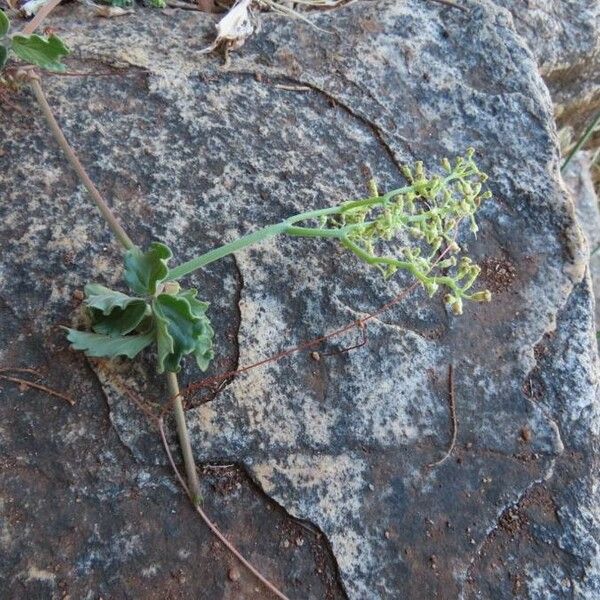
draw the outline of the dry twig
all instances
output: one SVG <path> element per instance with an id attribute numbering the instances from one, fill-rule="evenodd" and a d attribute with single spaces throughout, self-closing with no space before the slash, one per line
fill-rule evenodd
<path id="1" fill-rule="evenodd" d="M 0 368 L 0 379 L 14 383 L 20 386 L 23 386 L 45 392 L 49 395 L 65 400 L 73 407 L 76 403 L 74 399 L 60 392 L 41 384 L 30 381 L 22 378 L 4 374 L 12 372 L 33 374 L 38 375 L 37 371 L 33 369 L 23 368 L 12 368 L 9 367 L 5 368 Z"/>
<path id="2" fill-rule="evenodd" d="M 194 505 L 196 511 L 215 536 L 221 541 L 232 554 L 280 600 L 288 600 L 290 599 L 281 592 L 270 582 L 255 569 L 227 539 L 220 531 L 198 504 L 194 502 L 192 494 L 175 463 L 167 441 L 164 429 L 164 422 L 162 417 L 158 420 L 158 424 L 162 442 L 170 464 L 180 484 Z"/>
<path id="3" fill-rule="evenodd" d="M 456 414 L 456 410 L 453 375 L 453 365 L 450 363 L 448 372 L 449 392 L 449 402 L 451 415 L 452 433 L 451 441 L 447 451 L 443 457 L 439 460 L 426 465 L 430 468 L 441 465 L 443 463 L 449 458 L 453 451 L 456 443 L 458 428 L 458 422 Z"/>

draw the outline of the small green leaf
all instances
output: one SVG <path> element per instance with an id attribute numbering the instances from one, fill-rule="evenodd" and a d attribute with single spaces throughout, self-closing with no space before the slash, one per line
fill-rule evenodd
<path id="1" fill-rule="evenodd" d="M 206 309 L 200 301 L 195 300 L 195 289 L 176 296 L 165 294 L 160 294 L 153 303 L 153 310 L 156 320 L 156 328 L 158 352 L 158 371 L 161 373 L 165 371 L 178 372 L 181 367 L 180 363 L 183 356 L 194 352 L 198 365 L 205 370 L 212 357 L 212 338 L 213 332 L 209 322 L 202 312 Z M 189 298 L 195 303 L 193 310 Z"/>
<path id="2" fill-rule="evenodd" d="M 27 36 L 17 35 L 12 36 L 12 49 L 20 58 L 26 62 L 48 70 L 61 72 L 65 70 L 65 65 L 60 62 L 62 57 L 68 55 L 70 51 L 61 39 L 54 35 L 44 38 L 35 34 Z"/>
<path id="3" fill-rule="evenodd" d="M 153 303 L 153 311 L 156 317 L 159 373 L 166 371 L 176 372 L 180 371 L 180 362 L 183 356 L 192 352 L 195 347 L 194 332 L 195 319 L 188 302 L 183 298 L 179 298 L 165 294 L 160 294 Z"/>
<path id="4" fill-rule="evenodd" d="M 100 311 L 92 309 L 92 315 L 93 321 L 92 328 L 95 332 L 113 336 L 125 335 L 133 331 L 138 327 L 145 317 L 150 314 L 150 307 L 143 301 L 135 301 L 129 305 L 126 309 L 114 308 L 109 315 L 105 315 Z"/>
<path id="5" fill-rule="evenodd" d="M 71 343 L 74 350 L 83 350 L 87 356 L 94 357 L 103 357 L 112 358 L 118 356 L 126 356 L 129 358 L 133 358 L 153 341 L 154 337 L 152 333 L 141 335 L 137 335 L 114 337 L 66 328 L 68 332 L 67 338 Z"/>
<path id="6" fill-rule="evenodd" d="M 8 18 L 4 11 L 0 9 L 0 37 L 1 37 L 5 36 L 8 32 L 10 27 L 10 23 Z"/>
<path id="7" fill-rule="evenodd" d="M 8 56 L 8 52 L 6 48 L 4 46 L 0 45 L 0 70 L 3 68 L 6 63 L 6 62 Z"/>
<path id="8" fill-rule="evenodd" d="M 88 284 L 84 287 L 86 298 L 86 303 L 89 307 L 102 311 L 104 315 L 108 315 L 115 308 L 126 308 L 130 303 L 142 301 L 144 299 L 131 297 L 120 292 L 112 290 L 100 284 Z"/>
<path id="9" fill-rule="evenodd" d="M 166 278 L 169 270 L 168 269 L 167 263 L 172 256 L 171 250 L 164 244 L 157 242 L 153 242 L 145 253 L 136 247 L 128 251 L 125 255 L 125 271 L 124 278 L 129 287 L 136 293 L 144 295 L 154 295 L 158 284 Z"/>
<path id="10" fill-rule="evenodd" d="M 191 311 L 199 320 L 203 325 L 202 331 L 196 335 L 194 354 L 198 366 L 203 372 L 207 369 L 211 361 L 214 357 L 213 344 L 214 331 L 210 324 L 210 320 L 205 315 L 210 303 L 196 300 L 197 289 L 190 289 L 181 292 L 178 296 L 186 299 L 190 304 Z"/>
<path id="11" fill-rule="evenodd" d="M 144 317 L 150 315 L 151 309 L 142 298 L 134 298 L 108 288 L 99 284 L 89 284 L 85 286 L 86 304 L 91 310 L 93 323 L 92 328 L 95 332 L 112 336 L 120 336 L 129 333 L 138 327 Z"/>
<path id="12" fill-rule="evenodd" d="M 193 288 L 181 291 L 178 295 L 178 297 L 185 298 L 189 302 L 192 313 L 197 317 L 200 317 L 204 315 L 208 309 L 210 305 L 210 303 L 202 301 L 196 299 L 197 290 Z"/>

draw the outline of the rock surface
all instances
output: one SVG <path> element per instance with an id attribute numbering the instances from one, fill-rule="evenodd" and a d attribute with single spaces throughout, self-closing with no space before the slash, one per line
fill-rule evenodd
<path id="1" fill-rule="evenodd" d="M 225 70 L 217 57 L 198 54 L 211 38 L 211 16 L 180 11 L 144 13 L 144 19 L 95 20 L 82 8 L 59 11 L 51 22 L 76 50 L 72 70 L 112 74 L 106 77 L 44 77 L 50 101 L 92 175 L 141 246 L 159 238 L 176 248 L 179 261 L 289 214 L 364 194 L 366 162 L 384 190 L 402 181 L 399 164 L 423 158 L 430 165 L 474 145 L 495 197 L 481 209 L 478 238 L 463 237 L 495 297 L 490 305 L 470 305 L 462 318 L 448 314 L 439 295 L 430 302 L 420 290 L 367 326 L 367 344 L 343 353 L 362 338 L 357 330 L 323 344 L 318 361 L 304 352 L 240 375 L 188 411 L 196 455 L 204 463 L 237 464 L 289 515 L 309 522 L 327 538 L 300 527 L 260 496 L 243 478 L 220 498 L 207 488 L 209 510 L 239 545 L 292 598 L 511 598 L 596 598 L 600 592 L 597 356 L 585 245 L 558 171 L 559 160 L 551 102 L 532 57 L 505 12 L 486 2 L 468 2 L 469 14 L 431 2 L 359 2 L 315 18 L 330 34 L 271 15 Z M 2 522 L 0 576 L 11 597 L 88 597 L 265 598 L 265 594 L 245 572 L 237 582 L 227 575 L 234 564 L 196 522 L 172 482 L 155 432 L 122 393 L 124 383 L 159 402 L 162 382 L 151 374 L 149 357 L 129 363 L 90 361 L 69 352 L 57 325 L 77 322 L 72 294 L 90 279 L 119 286 L 119 252 L 44 128 L 30 96 L 24 91 L 2 131 L 2 189 L 7 190 L 1 223 L 3 290 L 3 365 L 50 366 L 50 382 L 78 397 L 75 410 L 33 393 L 2 392 Z M 362 317 L 402 291 L 410 281 L 400 276 L 387 283 L 330 243 L 275 238 L 190 278 L 211 303 L 219 356 L 210 374 L 242 367 Z M 453 364 L 459 439 L 450 459 L 432 468 L 449 445 L 448 367 Z M 202 377 L 189 367 L 184 384 Z"/>
<path id="2" fill-rule="evenodd" d="M 587 240 L 590 253 L 590 272 L 594 290 L 595 304 L 595 320 L 596 324 L 600 323 L 600 254 L 597 250 L 600 246 L 600 208 L 592 177 L 591 169 L 592 153 L 581 151 L 574 156 L 572 161 L 563 173 L 564 180 L 573 198 L 577 217 Z"/>
<path id="3" fill-rule="evenodd" d="M 538 62 L 540 70 L 548 86 L 552 96 L 559 128 L 572 127 L 574 140 L 578 139 L 600 108 L 600 3 L 596 0 L 494 0 L 496 4 L 511 11 L 517 31 L 524 37 Z M 595 146 L 600 145 L 600 136 L 593 140 Z"/>

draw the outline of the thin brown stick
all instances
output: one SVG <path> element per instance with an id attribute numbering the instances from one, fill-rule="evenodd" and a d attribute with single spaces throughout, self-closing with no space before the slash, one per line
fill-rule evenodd
<path id="1" fill-rule="evenodd" d="M 194 503 L 194 508 L 212 532 L 238 560 L 278 598 L 281 600 L 288 600 L 290 599 L 281 592 L 269 581 L 254 568 L 232 544 L 227 539 L 213 523 L 199 505 Z M 167 441 L 164 429 L 164 422 L 161 416 L 158 420 L 158 424 L 162 442 L 170 464 L 180 484 L 192 501 L 194 502 L 193 496 L 185 482 L 175 463 Z"/>
<path id="2" fill-rule="evenodd" d="M 118 221 L 95 185 L 85 170 L 74 150 L 70 146 L 57 121 L 47 101 L 38 77 L 34 73 L 29 80 L 37 101 L 54 136 L 69 162 L 77 174 L 80 180 L 87 189 L 98 209 L 121 244 L 127 249 L 133 248 L 134 244 Z"/>
<path id="3" fill-rule="evenodd" d="M 21 31 L 22 35 L 29 35 L 33 33 L 42 23 L 49 14 L 53 10 L 60 4 L 61 0 L 50 0 L 49 2 L 41 7 L 33 18 L 27 23 L 25 25 Z"/>
<path id="4" fill-rule="evenodd" d="M 341 349 L 325 353 L 321 353 L 321 356 L 333 356 L 344 353 L 348 353 L 353 350 L 360 348 L 364 346 L 368 343 L 367 329 L 367 325 L 360 320 L 356 320 L 356 325 L 357 329 L 361 332 L 361 341 L 357 343 L 350 346 L 345 347 Z"/>
<path id="5" fill-rule="evenodd" d="M 72 71 L 66 72 L 49 71 L 45 72 L 45 76 L 70 77 L 113 77 L 122 76 L 122 73 L 116 72 L 82 72 Z"/>
<path id="6" fill-rule="evenodd" d="M 0 368 L 0 373 L 10 372 L 15 373 L 15 372 L 22 373 L 26 373 L 38 376 L 40 376 L 40 372 L 38 370 L 30 368 L 8 367 L 4 367 Z"/>
<path id="7" fill-rule="evenodd" d="M 68 396 L 50 388 L 46 386 L 29 381 L 21 378 L 0 374 L 0 379 L 14 383 L 19 385 L 24 386 L 42 391 L 52 396 L 62 399 L 66 401 L 72 406 L 77 402 Z"/>
<path id="8" fill-rule="evenodd" d="M 452 428 L 452 435 L 450 444 L 446 453 L 441 459 L 427 465 L 430 468 L 441 465 L 443 463 L 450 457 L 454 449 L 456 443 L 458 430 L 458 422 L 456 413 L 456 409 L 453 374 L 453 365 L 450 363 L 448 373 L 449 400 Z"/>

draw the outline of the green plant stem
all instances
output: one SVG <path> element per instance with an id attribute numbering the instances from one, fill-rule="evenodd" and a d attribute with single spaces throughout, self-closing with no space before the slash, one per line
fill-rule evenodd
<path id="1" fill-rule="evenodd" d="M 325 229 L 295 226 L 293 223 L 316 218 L 327 215 L 340 214 L 347 211 L 350 204 L 355 208 L 367 205 L 374 205 L 373 198 L 362 200 L 338 206 L 302 213 L 277 224 L 268 226 L 210 251 L 198 257 L 184 263 L 170 270 L 166 280 L 177 280 L 215 261 L 258 242 L 282 234 L 305 237 L 316 237 L 340 240 L 343 245 L 368 264 L 373 265 L 386 265 L 406 270 L 422 283 L 426 282 L 428 278 L 426 274 L 419 271 L 412 263 L 388 257 L 373 256 L 349 239 L 348 234 L 355 228 L 369 226 L 369 222 L 348 225 L 337 229 Z M 431 278 L 431 282 L 446 285 L 461 296 L 468 297 L 464 292 L 470 285 L 465 286 L 463 290 L 449 277 L 440 276 Z M 413 187 L 409 186 L 389 193 L 379 198 L 379 203 L 384 204 L 386 200 L 392 194 L 404 193 Z"/>
<path id="2" fill-rule="evenodd" d="M 196 505 L 201 502 L 201 495 L 197 471 L 193 455 L 189 434 L 186 423 L 182 401 L 176 373 L 168 372 L 166 373 L 169 398 L 173 403 L 177 431 L 184 462 L 188 484 L 190 491 L 192 502 Z"/>
<path id="3" fill-rule="evenodd" d="M 38 78 L 35 75 L 31 78 L 30 83 L 37 101 L 51 130 L 53 135 L 73 168 L 76 172 L 80 180 L 88 190 L 95 204 L 111 229 L 121 244 L 127 249 L 133 248 L 134 244 L 116 218 L 85 170 L 74 151 L 69 144 L 53 114 L 51 109 L 48 103 Z"/>
<path id="4" fill-rule="evenodd" d="M 594 132 L 598 124 L 600 124 L 600 110 L 596 115 L 574 147 L 569 153 L 563 163 L 561 167 L 561 171 L 564 171 L 574 156 L 587 142 Z"/>
<path id="5" fill-rule="evenodd" d="M 229 243 L 219 247 L 200 256 L 184 263 L 169 271 L 167 280 L 176 280 L 192 272 L 226 256 L 253 244 L 284 232 L 287 226 L 285 222 L 279 224 L 268 226 L 255 232 L 248 234 Z"/>

